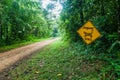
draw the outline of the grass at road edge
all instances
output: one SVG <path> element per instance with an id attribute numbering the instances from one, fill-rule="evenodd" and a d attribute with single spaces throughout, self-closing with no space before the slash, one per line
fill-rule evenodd
<path id="1" fill-rule="evenodd" d="M 23 41 L 19 43 L 11 45 L 0 47 L 0 52 L 3 52 L 16 48 L 30 44 L 37 42 L 41 42 L 40 41 L 51 39 L 49 38 L 44 38 L 40 39 L 33 39 L 29 41 Z"/>
<path id="2" fill-rule="evenodd" d="M 9 71 L 5 77 L 5 78 L 9 78 L 11 80 L 117 80 L 114 76 L 110 76 L 110 74 L 111 70 L 109 70 L 109 66 L 108 62 L 106 62 L 102 60 L 98 59 L 99 54 L 83 54 L 81 50 L 83 49 L 79 47 L 77 47 L 74 45 L 72 46 L 67 43 L 59 40 L 55 42 L 42 49 L 39 53 L 34 55 L 28 59 L 29 60 L 24 61 L 18 65 L 14 68 Z M 104 58 L 103 56 L 102 58 Z"/>

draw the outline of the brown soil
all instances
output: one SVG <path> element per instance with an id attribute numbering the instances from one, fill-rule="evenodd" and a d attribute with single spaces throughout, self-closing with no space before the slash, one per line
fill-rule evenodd
<path id="1" fill-rule="evenodd" d="M 32 54 L 33 54 L 37 51 L 38 51 L 45 46 L 57 40 L 59 38 L 55 38 L 55 39 L 46 40 L 46 41 L 39 42 L 25 46 L 11 50 L 6 52 L 0 53 L 0 73 L 4 71 L 4 70 L 8 68 L 19 61 L 31 55 Z"/>

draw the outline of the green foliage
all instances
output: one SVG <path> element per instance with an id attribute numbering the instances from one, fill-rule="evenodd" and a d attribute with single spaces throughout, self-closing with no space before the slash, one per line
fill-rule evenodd
<path id="1" fill-rule="evenodd" d="M 16 43 L 18 41 L 29 39 L 30 36 L 33 36 L 37 38 L 50 37 L 51 30 L 49 28 L 49 24 L 45 18 L 43 10 L 41 7 L 41 3 L 39 2 L 38 2 L 31 0 L 4 0 L 0 1 L 0 46 Z"/>
<path id="2" fill-rule="evenodd" d="M 111 55 L 99 54 L 84 54 L 84 50 L 83 45 L 80 45 L 76 43 L 72 44 L 68 44 L 67 42 L 59 41 L 54 42 L 56 43 L 51 44 L 45 48 L 40 51 L 40 53 L 33 56 L 19 64 L 16 68 L 12 69 L 6 74 L 5 78 L 8 78 L 14 80 L 19 80 L 23 79 L 27 80 L 32 79 L 36 79 L 43 80 L 41 79 L 49 80 L 47 79 L 60 80 L 115 80 L 119 79 L 120 75 L 119 76 L 120 70 L 120 59 L 113 60 L 115 59 L 110 56 Z"/>
<path id="3" fill-rule="evenodd" d="M 77 31 L 86 21 L 91 20 L 92 22 L 95 26 L 100 32 L 102 36 L 101 37 L 100 39 L 92 43 L 89 47 L 92 50 L 96 50 L 100 49 L 104 52 L 109 51 L 110 47 L 112 47 L 114 43 L 114 42 L 119 41 L 119 36 L 120 36 L 118 32 L 119 28 L 119 4 L 118 0 L 104 0 L 106 1 L 101 0 L 97 1 L 99 0 L 67 0 L 66 2 L 65 0 L 63 4 L 62 2 L 63 8 L 61 15 L 61 19 L 60 28 L 62 31 L 62 35 L 64 32 L 64 36 L 65 40 L 67 40 L 71 42 L 75 42 L 79 41 L 82 44 L 81 42 L 83 42 L 81 38 L 79 36 L 77 32 Z M 119 45 L 115 46 L 114 51 L 120 49 L 120 45 L 118 44 Z"/>
<path id="4" fill-rule="evenodd" d="M 49 10 L 53 10 L 55 7 L 56 6 L 52 3 L 51 3 L 47 5 L 47 9 Z"/>
<path id="5" fill-rule="evenodd" d="M 70 42 L 73 46 L 71 53 L 72 52 L 76 54 L 79 49 L 80 53 L 81 51 L 85 51 L 82 53 L 89 55 L 91 55 L 91 57 L 89 57 L 88 56 L 88 60 L 92 60 L 95 61 L 97 57 L 99 61 L 103 60 L 106 64 L 107 63 L 105 67 L 104 68 L 100 70 L 100 76 L 99 74 L 100 80 L 115 80 L 120 77 L 119 67 L 120 55 L 119 57 L 120 51 L 120 32 L 119 11 L 119 1 L 117 0 L 79 0 L 67 0 L 62 3 L 63 7 L 63 9 L 61 15 L 60 29 L 62 30 L 62 35 L 64 32 L 64 39 Z M 81 37 L 80 38 L 77 32 L 77 31 L 87 20 L 91 20 L 92 22 L 101 34 L 102 35 L 100 39 L 96 40 L 96 41 L 89 45 L 85 45 Z M 109 78 L 107 79 L 105 78 L 109 76 Z M 77 50 L 73 50 L 75 47 L 76 49 Z M 92 57 L 94 55 L 97 55 L 94 57 Z"/>

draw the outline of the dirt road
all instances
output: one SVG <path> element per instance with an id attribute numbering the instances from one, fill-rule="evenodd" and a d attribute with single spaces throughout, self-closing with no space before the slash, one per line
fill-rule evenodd
<path id="1" fill-rule="evenodd" d="M 0 72 L 1 72 L 5 69 L 17 62 L 22 59 L 30 55 L 36 53 L 34 52 L 38 51 L 45 46 L 59 39 L 57 38 L 53 39 L 47 40 L 46 41 L 38 42 L 33 44 L 18 48 L 12 50 L 2 53 L 0 53 Z"/>

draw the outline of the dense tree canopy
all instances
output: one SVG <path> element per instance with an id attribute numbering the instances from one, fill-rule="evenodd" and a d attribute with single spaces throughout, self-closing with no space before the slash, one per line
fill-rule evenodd
<path id="1" fill-rule="evenodd" d="M 46 18 L 47 14 L 43 13 L 45 12 L 44 9 L 41 8 L 41 6 L 40 2 L 38 2 L 34 0 L 0 0 L 0 45 L 12 44 L 13 43 L 17 41 L 24 40 L 28 40 L 34 36 L 35 37 L 41 38 L 44 37 L 48 37 L 50 36 L 50 32 L 51 28 L 50 27 L 50 22 L 49 24 Z"/>
<path id="2" fill-rule="evenodd" d="M 120 48 L 119 43 L 120 45 L 120 28 L 119 15 L 120 17 L 119 10 L 119 4 L 118 0 L 104 0 L 106 1 L 100 0 L 63 0 L 65 1 L 60 0 L 61 4 L 63 5 L 63 9 L 61 15 L 60 24 L 59 26 L 62 33 L 63 35 L 64 33 L 64 39 L 65 39 L 72 42 L 82 41 L 77 32 L 77 31 L 86 21 L 91 20 L 92 22 L 95 26 L 100 32 L 102 36 L 101 37 L 101 38 L 94 42 L 88 47 L 93 46 L 94 46 L 94 49 L 104 49 L 107 51 L 111 52 L 113 48 L 119 49 Z M 45 9 L 41 8 L 41 2 L 36 0 L 1 0 L 0 3 L 0 46 L 15 43 L 16 41 L 27 40 L 28 40 L 34 36 L 35 37 L 41 38 L 42 37 L 48 37 L 52 34 L 51 31 L 55 29 L 51 29 L 52 23 L 52 18 L 49 16 L 55 16 L 48 12 L 49 10 L 53 10 L 55 8 L 55 4 L 51 3 L 52 4 L 48 4 L 47 9 Z M 55 0 L 53 1 L 58 1 L 56 0 Z"/>
<path id="3" fill-rule="evenodd" d="M 60 24 L 61 29 L 64 33 L 66 35 L 64 35 L 66 39 L 73 42 L 80 41 L 82 40 L 79 36 L 76 31 L 83 25 L 86 21 L 91 20 L 92 22 L 100 32 L 102 35 L 100 39 L 94 42 L 93 41 L 92 48 L 93 46 L 98 49 L 99 48 L 107 50 L 105 51 L 109 50 L 108 51 L 114 47 L 112 46 L 117 47 L 116 50 L 120 49 L 119 43 L 120 39 L 119 40 L 120 34 L 120 33 L 118 33 L 120 25 L 119 22 L 119 4 L 118 0 L 98 0 L 100 1 L 96 0 L 66 0 L 63 4 L 62 2 L 63 8 L 61 15 L 61 26 Z"/>

